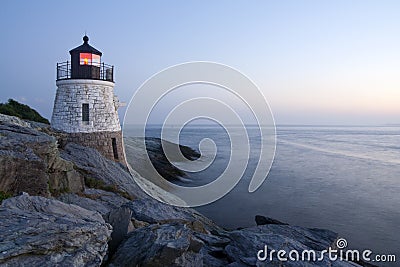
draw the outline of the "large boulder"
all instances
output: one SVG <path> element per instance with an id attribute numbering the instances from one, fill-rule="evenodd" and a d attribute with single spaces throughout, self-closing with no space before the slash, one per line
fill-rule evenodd
<path id="1" fill-rule="evenodd" d="M 145 187 L 146 191 L 152 191 L 158 198 L 167 202 L 181 203 L 184 205 L 183 201 L 179 199 L 174 195 L 166 191 L 144 178 L 132 169 L 128 170 L 124 165 L 105 158 L 95 149 L 68 142 L 61 151 L 61 157 L 66 160 L 74 163 L 77 170 L 85 177 L 85 181 L 87 186 L 117 193 L 129 199 L 151 199 L 135 181 L 135 179 L 139 181 L 142 187 Z"/>
<path id="2" fill-rule="evenodd" d="M 128 233 L 134 229 L 131 219 L 132 211 L 125 207 L 121 207 L 114 210 L 107 214 L 105 219 L 108 223 L 112 225 L 113 231 L 111 235 L 111 239 L 109 243 L 109 254 L 113 254 L 122 241 Z"/>
<path id="3" fill-rule="evenodd" d="M 137 197 L 142 198 L 147 196 L 134 181 L 131 175 L 124 166 L 111 160 L 105 158 L 96 150 L 92 148 L 83 146 L 73 143 L 68 143 L 61 151 L 61 157 L 66 160 L 74 163 L 77 169 L 85 178 L 87 186 L 110 191 L 114 191 L 127 197 L 132 199 Z"/>
<path id="4" fill-rule="evenodd" d="M 116 193 L 102 190 L 100 189 L 86 188 L 84 192 L 79 194 L 71 193 L 60 195 L 57 199 L 65 203 L 69 204 L 73 204 L 81 207 L 85 209 L 99 212 L 103 217 L 112 211 L 120 208 L 121 206 L 130 201 Z"/>
<path id="5" fill-rule="evenodd" d="M 8 192 L 14 195 L 23 191 L 33 195 L 49 196 L 52 194 L 58 194 L 64 192 L 81 192 L 84 188 L 84 183 L 81 175 L 75 171 L 72 163 L 61 158 L 57 146 L 56 138 L 31 127 L 29 123 L 22 121 L 18 118 L 2 115 L 0 118 L 0 191 Z"/>
<path id="6" fill-rule="evenodd" d="M 128 208 L 132 211 L 132 217 L 133 219 L 149 223 L 151 224 L 156 223 L 162 224 L 163 223 L 167 223 L 173 221 L 189 222 L 195 227 L 202 231 L 207 231 L 220 230 L 221 228 L 214 223 L 214 222 L 203 215 L 199 213 L 193 209 L 189 208 L 172 206 L 158 201 L 154 199 L 150 198 L 151 199 L 139 199 L 129 202 L 125 203 L 124 206 Z"/>
<path id="7" fill-rule="evenodd" d="M 274 256 L 271 262 L 268 257 L 264 262 L 257 259 L 257 251 L 264 250 L 266 245 L 269 254 L 273 249 L 276 252 L 280 250 L 286 250 L 286 258 L 291 250 L 295 250 L 301 254 L 304 251 L 312 250 L 316 252 L 317 257 L 321 257 L 321 251 L 325 250 L 334 245 L 334 242 L 337 238 L 337 234 L 331 231 L 322 229 L 311 229 L 295 226 L 285 225 L 270 224 L 228 232 L 227 235 L 231 241 L 225 248 L 225 252 L 229 260 L 235 262 L 249 266 L 340 266 L 359 266 L 345 261 L 331 261 L 325 253 L 321 261 L 288 261 L 282 264 L 282 261 L 278 260 L 277 255 Z"/>
<path id="8" fill-rule="evenodd" d="M 202 241 L 194 236 L 192 231 L 185 224 L 173 223 L 172 224 L 152 225 L 138 229 L 129 234 L 125 242 L 119 247 L 117 252 L 111 260 L 110 266 L 198 266 L 203 266 L 202 254 L 199 253 L 203 245 Z"/>
<path id="9" fill-rule="evenodd" d="M 134 225 L 132 223 L 132 211 L 128 208 L 123 206 L 124 204 L 129 202 L 129 200 L 113 192 L 109 192 L 98 189 L 87 189 L 81 194 L 65 194 L 58 197 L 59 200 L 65 203 L 76 205 L 86 209 L 99 212 L 107 223 L 111 225 L 113 229 L 109 243 L 109 247 L 108 256 L 112 255 L 123 239 L 125 238 L 126 234 L 134 229 Z"/>
<path id="10" fill-rule="evenodd" d="M 80 207 L 37 196 L 30 196 L 25 193 L 23 195 L 5 200 L 0 207 L 0 253 L 0 266 L 100 266 L 107 251 L 107 243 L 110 238 L 112 227 L 107 224 L 99 213 L 87 210 Z"/>

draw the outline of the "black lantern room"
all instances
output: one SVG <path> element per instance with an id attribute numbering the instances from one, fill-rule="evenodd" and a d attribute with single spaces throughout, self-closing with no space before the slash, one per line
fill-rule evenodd
<path id="1" fill-rule="evenodd" d="M 89 38 L 85 35 L 83 38 L 83 44 L 69 51 L 71 57 L 71 61 L 61 63 L 57 63 L 57 80 L 66 79 L 87 79 L 104 80 L 113 82 L 113 66 L 108 65 L 102 62 L 101 63 L 101 59 L 102 53 L 98 50 L 88 44 Z"/>

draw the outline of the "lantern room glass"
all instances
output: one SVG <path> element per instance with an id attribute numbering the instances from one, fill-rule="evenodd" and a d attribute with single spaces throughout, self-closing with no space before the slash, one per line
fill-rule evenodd
<path id="1" fill-rule="evenodd" d="M 100 56 L 95 54 L 92 54 L 92 65 L 97 66 L 99 67 L 100 65 Z"/>
<path id="2" fill-rule="evenodd" d="M 89 65 L 100 66 L 100 56 L 95 54 L 87 53 L 80 53 L 80 65 Z"/>

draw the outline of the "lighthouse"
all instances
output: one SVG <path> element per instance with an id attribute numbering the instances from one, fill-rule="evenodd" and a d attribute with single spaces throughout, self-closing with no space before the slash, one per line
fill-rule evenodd
<path id="1" fill-rule="evenodd" d="M 71 57 L 69 61 L 57 63 L 57 78 L 56 83 L 57 89 L 51 121 L 51 128 L 65 133 L 66 142 L 73 142 L 84 146 L 88 146 L 96 149 L 106 157 L 117 162 L 125 163 L 122 140 L 122 133 L 117 110 L 121 105 L 114 93 L 114 67 L 101 61 L 102 53 L 89 44 L 89 38 L 85 35 L 83 38 L 83 44 L 69 51 Z"/>

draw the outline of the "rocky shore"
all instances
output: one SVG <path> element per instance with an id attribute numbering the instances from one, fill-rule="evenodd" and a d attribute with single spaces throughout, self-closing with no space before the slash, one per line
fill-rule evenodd
<path id="1" fill-rule="evenodd" d="M 23 121 L 13 117 L 0 115 L 0 190 L 4 196 L 12 196 L 3 200 L 0 209 L 0 266 L 219 266 L 360 266 L 354 263 L 342 261 L 330 261 L 326 255 L 321 262 L 281 262 L 276 259 L 264 261 L 257 260 L 257 252 L 267 246 L 271 249 L 288 251 L 294 249 L 300 251 L 313 249 L 318 253 L 334 244 L 338 235 L 330 230 L 311 229 L 283 224 L 276 220 L 257 215 L 254 227 L 230 231 L 220 227 L 204 216 L 192 209 L 170 206 L 157 201 L 146 195 L 136 184 L 124 166 L 104 158 L 100 153 L 93 149 L 70 143 L 60 146 L 57 140 L 58 133 L 54 133 L 45 125 Z M 163 160 L 158 140 L 153 139 L 148 141 L 148 147 L 152 152 L 154 162 L 159 162 L 159 168 L 170 173 L 172 178 L 176 171 L 170 168 Z M 163 198 L 175 197 L 159 188 L 158 191 Z M 146 181 L 147 185 L 154 188 L 156 186 L 133 171 L 137 178 Z M 187 151 L 187 157 L 197 156 Z"/>

